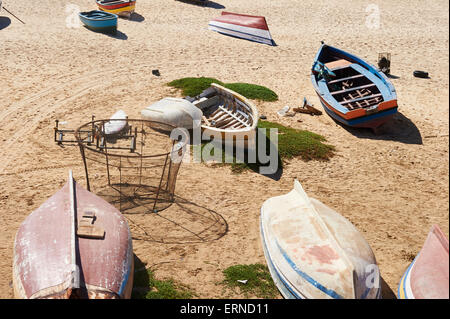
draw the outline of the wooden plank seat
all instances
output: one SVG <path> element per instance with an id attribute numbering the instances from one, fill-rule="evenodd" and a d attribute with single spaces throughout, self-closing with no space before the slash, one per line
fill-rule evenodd
<path id="1" fill-rule="evenodd" d="M 328 82 L 328 84 L 332 84 L 345 81 L 350 80 L 351 80 L 355 79 L 360 78 L 365 76 L 362 74 L 359 74 L 355 75 L 343 78 L 333 80 Z"/>
<path id="2" fill-rule="evenodd" d="M 357 90 L 358 90 L 366 88 L 373 87 L 376 85 L 372 83 L 370 84 L 364 85 L 357 87 L 352 87 L 337 91 L 331 92 L 332 95 L 335 95 L 350 92 Z"/>
<path id="3" fill-rule="evenodd" d="M 344 100 L 340 102 L 339 103 L 343 105 L 346 104 L 357 102 L 373 98 L 377 97 L 381 97 L 383 95 L 380 93 L 376 94 L 370 95 L 369 96 L 365 96 L 350 100 Z"/>
<path id="4" fill-rule="evenodd" d="M 329 62 L 324 64 L 328 69 L 332 70 L 332 71 L 349 67 L 349 66 L 353 63 L 349 61 L 344 59 L 340 59 L 338 60 Z"/>

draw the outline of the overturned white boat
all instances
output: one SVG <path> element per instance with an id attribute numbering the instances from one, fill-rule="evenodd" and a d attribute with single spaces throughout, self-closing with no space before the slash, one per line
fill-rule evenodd
<path id="1" fill-rule="evenodd" d="M 255 147 L 256 129 L 259 115 L 256 106 L 243 96 L 235 92 L 217 84 L 213 83 L 210 88 L 206 89 L 199 95 L 195 97 L 188 97 L 184 99 L 172 98 L 165 98 L 149 106 L 140 113 L 144 119 L 159 122 L 177 127 L 181 127 L 189 129 L 201 127 L 204 136 L 214 136 L 214 139 L 221 137 L 224 143 L 230 142 L 247 147 Z"/>
<path id="2" fill-rule="evenodd" d="M 381 298 L 380 277 L 374 254 L 365 239 L 349 221 L 339 214 L 319 201 L 308 197 L 300 183 L 296 180 L 292 191 L 285 195 L 270 198 L 261 206 L 261 234 L 264 253 L 273 279 L 284 298 L 313 299 L 331 298 L 366 299 Z"/>

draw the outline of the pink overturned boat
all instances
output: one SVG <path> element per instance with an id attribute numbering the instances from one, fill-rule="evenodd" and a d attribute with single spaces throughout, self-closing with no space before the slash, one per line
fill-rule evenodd
<path id="1" fill-rule="evenodd" d="M 398 297 L 401 299 L 449 299 L 449 241 L 437 225 L 434 225 L 429 233 L 424 245 L 419 253 L 406 271 L 401 280 L 398 289 Z"/>
<path id="2" fill-rule="evenodd" d="M 28 216 L 21 225 L 16 235 L 14 246 L 13 277 L 14 294 L 16 298 L 28 299 L 45 298 L 71 299 L 78 298 L 107 299 L 130 298 L 132 288 L 134 267 L 131 234 L 126 220 L 118 210 L 102 199 L 84 189 L 75 182 L 70 171 L 68 182 L 62 188 Z"/>
<path id="3" fill-rule="evenodd" d="M 275 45 L 269 30 L 265 17 L 261 16 L 256 16 L 226 12 L 222 12 L 221 16 L 209 22 L 209 30 L 236 37 L 270 45 Z"/>

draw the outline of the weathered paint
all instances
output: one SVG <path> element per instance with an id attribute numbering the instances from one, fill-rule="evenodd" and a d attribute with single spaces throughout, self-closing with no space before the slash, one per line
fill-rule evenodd
<path id="1" fill-rule="evenodd" d="M 315 199 L 310 199 L 302 189 L 297 180 L 293 190 L 288 194 L 268 199 L 261 208 L 261 234 L 265 256 L 270 266 L 271 273 L 284 297 L 289 298 L 380 298 L 380 287 L 368 287 L 366 280 L 370 275 L 367 266 L 376 264 L 376 260 L 370 247 L 365 240 L 353 225 L 341 215 Z M 379 272 L 374 277 L 379 280 Z"/>
<path id="2" fill-rule="evenodd" d="M 449 241 L 437 225 L 434 225 L 429 233 L 422 249 L 408 268 L 402 278 L 398 288 L 398 297 L 401 299 L 449 299 Z"/>
<path id="3" fill-rule="evenodd" d="M 20 227 L 16 235 L 14 247 L 13 278 L 15 298 L 74 298 L 78 297 L 119 298 L 130 298 L 133 275 L 133 258 L 131 234 L 126 220 L 120 212 L 101 198 L 91 193 L 74 183 L 74 194 L 77 220 L 81 220 L 84 211 L 95 211 L 96 218 L 94 225 L 105 229 L 105 235 L 103 239 L 91 239 L 75 236 L 76 268 L 73 264 L 72 257 L 73 219 L 70 212 L 70 182 L 68 182 L 60 190 L 26 218 Z M 73 275 L 79 274 L 79 290 L 76 285 L 77 277 Z"/>

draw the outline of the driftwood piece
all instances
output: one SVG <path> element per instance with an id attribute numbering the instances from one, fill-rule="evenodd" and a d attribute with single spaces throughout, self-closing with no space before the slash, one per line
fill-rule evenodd
<path id="1" fill-rule="evenodd" d="M 310 105 L 306 104 L 303 107 L 293 108 L 293 111 L 299 113 L 304 113 L 314 115 L 322 115 L 322 112 L 319 110 Z"/>

